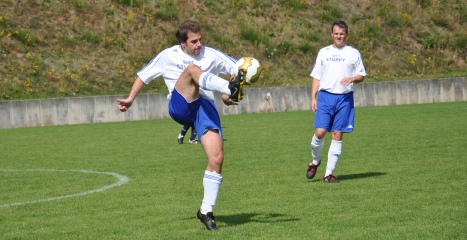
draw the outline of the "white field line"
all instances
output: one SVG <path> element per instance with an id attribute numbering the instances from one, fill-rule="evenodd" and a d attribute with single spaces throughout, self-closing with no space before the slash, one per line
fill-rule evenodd
<path id="1" fill-rule="evenodd" d="M 8 207 L 35 203 L 52 201 L 57 200 L 68 198 L 77 197 L 89 194 L 105 191 L 110 189 L 116 187 L 123 185 L 129 182 L 129 178 L 126 176 L 111 172 L 101 172 L 86 170 L 66 170 L 44 169 L 34 169 L 16 170 L 0 169 L 0 171 L 7 172 L 17 172 L 21 171 L 30 172 L 38 171 L 47 172 L 76 172 L 90 174 L 101 174 L 110 175 L 119 180 L 116 183 L 102 187 L 102 188 L 95 189 L 79 193 L 63 196 L 53 197 L 36 200 L 24 202 L 18 202 L 4 205 L 0 205 L 0 208 L 4 207 Z"/>

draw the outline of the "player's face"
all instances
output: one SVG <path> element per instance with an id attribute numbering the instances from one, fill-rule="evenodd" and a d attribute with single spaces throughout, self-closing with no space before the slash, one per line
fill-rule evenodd
<path id="1" fill-rule="evenodd" d="M 182 47 L 185 53 L 195 56 L 200 54 L 200 51 L 202 47 L 202 41 L 201 43 L 202 38 L 200 33 L 187 32 L 189 33 L 187 35 L 188 37 L 186 42 L 182 42 Z"/>
<path id="2" fill-rule="evenodd" d="M 333 39 L 333 44 L 336 48 L 340 48 L 344 46 L 347 38 L 347 34 L 345 30 L 345 28 L 342 28 L 338 26 L 334 26 L 331 34 Z"/>

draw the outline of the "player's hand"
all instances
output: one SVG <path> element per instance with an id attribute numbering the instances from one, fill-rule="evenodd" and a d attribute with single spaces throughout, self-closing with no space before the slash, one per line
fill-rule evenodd
<path id="1" fill-rule="evenodd" d="M 311 108 L 314 113 L 316 113 L 317 107 L 317 101 L 316 100 L 312 100 L 311 103 Z"/>
<path id="2" fill-rule="evenodd" d="M 229 96 L 225 94 L 222 94 L 222 99 L 225 105 L 229 106 L 232 105 L 238 105 L 238 103 L 231 100 Z"/>
<path id="3" fill-rule="evenodd" d="M 347 77 L 343 78 L 340 82 L 340 84 L 344 86 L 348 86 L 349 84 L 353 83 L 354 79 L 355 78 L 350 78 Z"/>
<path id="4" fill-rule="evenodd" d="M 126 112 L 130 107 L 131 106 L 133 101 L 127 98 L 128 99 L 119 99 L 117 98 L 119 110 L 122 112 Z"/>

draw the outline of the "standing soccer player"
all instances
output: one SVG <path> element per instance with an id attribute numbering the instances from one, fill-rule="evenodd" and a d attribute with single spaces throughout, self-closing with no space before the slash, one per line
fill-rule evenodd
<path id="1" fill-rule="evenodd" d="M 158 76 L 162 76 L 169 90 L 168 100 L 169 115 L 177 122 L 182 125 L 195 126 L 199 139 L 207 157 L 208 163 L 203 177 L 204 195 L 197 217 L 209 231 L 218 229 L 214 220 L 213 207 L 216 203 L 222 178 L 222 166 L 224 158 L 223 147 L 224 142 L 220 120 L 214 101 L 214 91 L 222 93 L 222 99 L 225 105 L 237 105 L 241 97 L 245 74 L 240 71 L 236 78 L 234 74 L 236 60 L 229 56 L 217 50 L 202 45 L 201 27 L 196 22 L 188 21 L 180 26 L 175 35 L 180 44 L 162 51 L 143 68 L 138 73 L 129 95 L 126 99 L 117 99 L 120 111 L 125 112 L 132 104 L 137 95 L 144 86 Z M 219 74 L 231 75 L 230 82 L 218 77 Z"/>
<path id="2" fill-rule="evenodd" d="M 324 140 L 327 132 L 332 132 L 332 141 L 328 153 L 328 159 L 323 181 L 333 183 L 337 183 L 340 181 L 332 174 L 341 155 L 343 134 L 352 132 L 354 128 L 354 99 L 353 95 L 354 89 L 353 84 L 362 82 L 366 74 L 361 55 L 357 49 L 346 45 L 346 40 L 348 36 L 348 25 L 343 21 L 337 21 L 332 24 L 331 31 L 332 45 L 320 49 L 314 66 L 310 75 L 313 79 L 311 91 L 311 108 L 315 115 L 315 120 L 314 124 L 315 132 L 311 142 L 311 149 L 312 161 L 308 166 L 306 177 L 309 179 L 313 179 L 321 162 L 321 154 L 324 144 Z"/>

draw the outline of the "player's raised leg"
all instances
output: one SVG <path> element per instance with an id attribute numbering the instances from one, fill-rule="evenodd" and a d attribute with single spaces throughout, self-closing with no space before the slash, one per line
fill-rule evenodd
<path id="1" fill-rule="evenodd" d="M 183 72 L 178 79 L 175 85 L 175 89 L 189 102 L 196 100 L 199 96 L 199 87 L 208 90 L 220 92 L 224 94 L 230 95 L 229 83 L 230 82 L 226 80 L 209 73 L 203 71 L 197 66 L 193 64 L 189 64 Z"/>
<path id="2" fill-rule="evenodd" d="M 228 81 L 213 74 L 208 72 L 204 72 L 197 66 L 191 63 L 183 72 L 177 81 L 175 87 L 180 94 L 189 102 L 196 100 L 199 96 L 199 88 L 207 90 L 219 92 L 228 95 L 233 101 L 238 102 L 241 100 L 242 92 L 242 87 L 245 81 L 243 72 L 239 71 L 237 78 Z"/>

